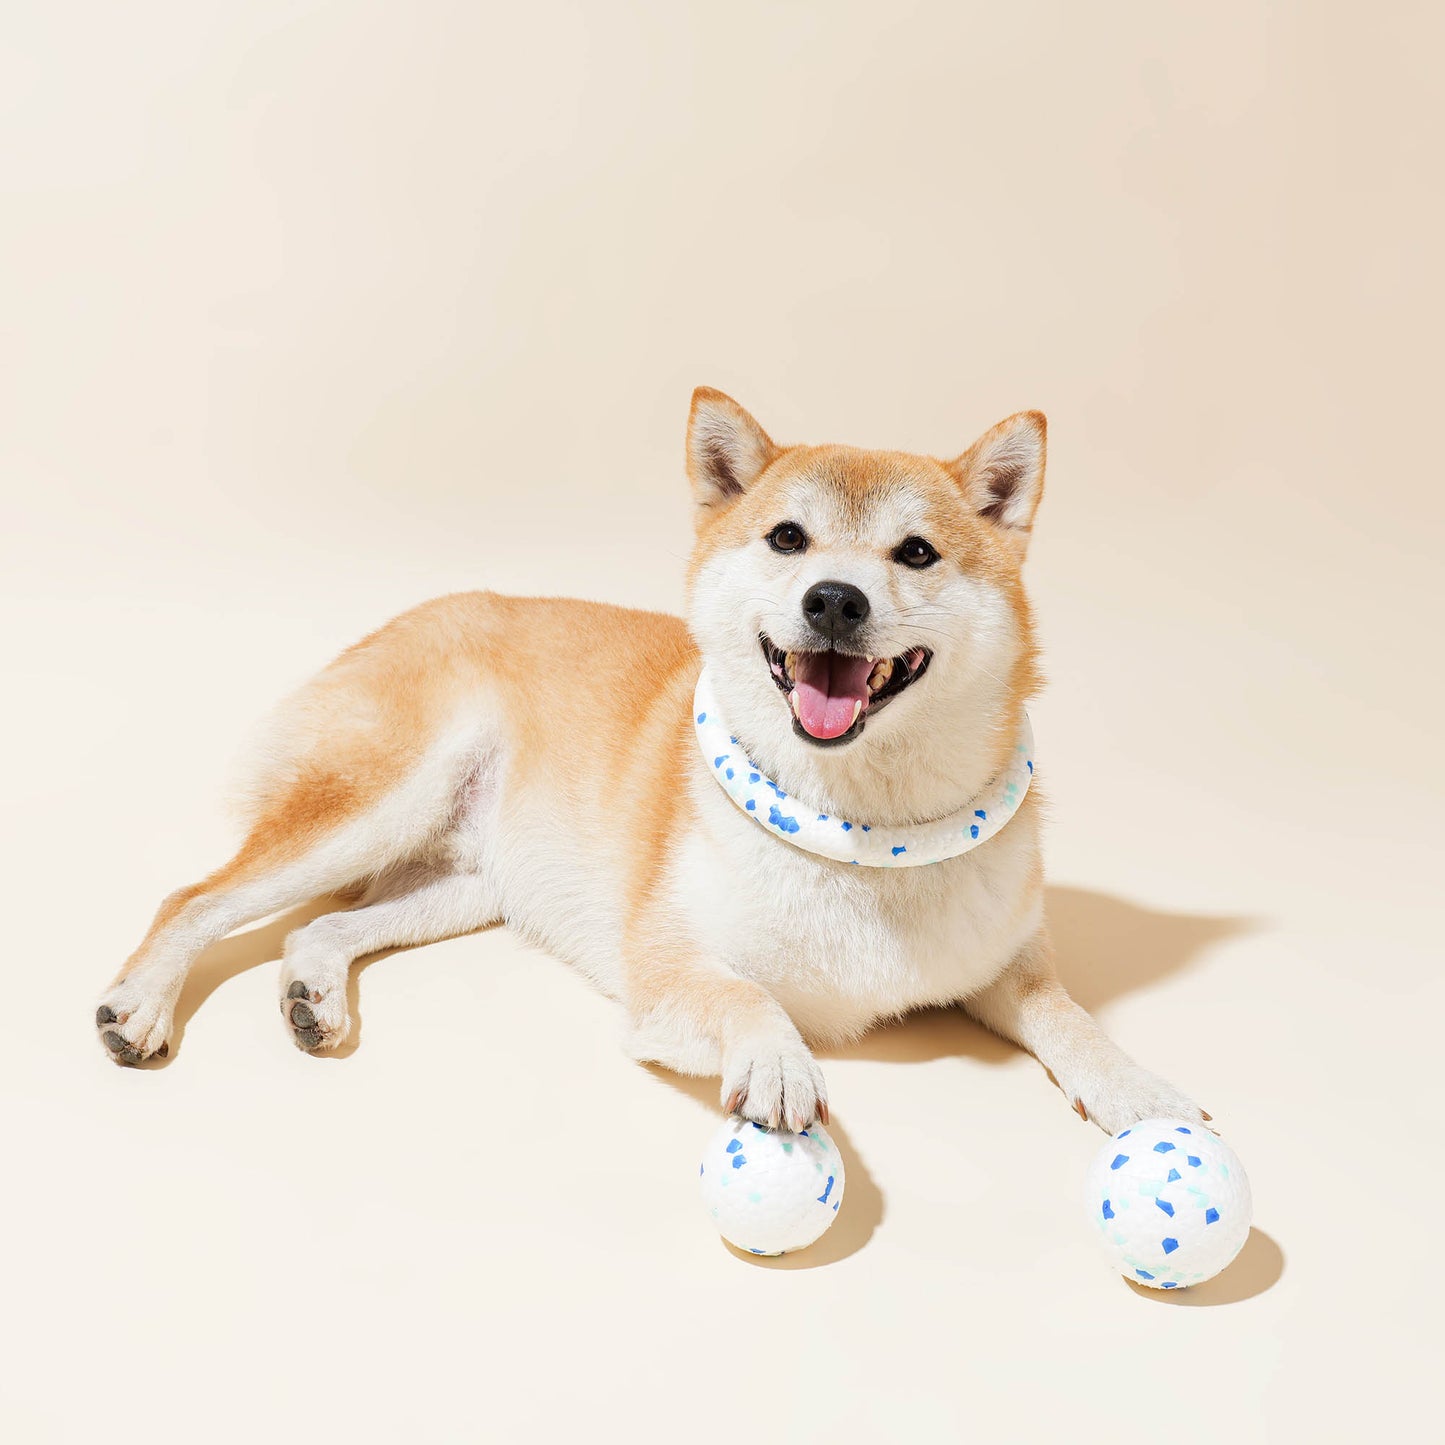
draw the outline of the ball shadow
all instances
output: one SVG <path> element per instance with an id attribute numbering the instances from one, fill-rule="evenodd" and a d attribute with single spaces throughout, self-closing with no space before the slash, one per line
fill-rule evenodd
<path id="1" fill-rule="evenodd" d="M 1173 1307 L 1214 1307 L 1238 1303 L 1256 1297 L 1274 1286 L 1282 1276 L 1285 1266 L 1285 1256 L 1279 1244 L 1259 1227 L 1252 1227 L 1240 1254 L 1223 1272 L 1212 1279 L 1186 1289 L 1166 1290 L 1152 1289 L 1121 1275 L 1126 1286 L 1141 1297 Z"/>

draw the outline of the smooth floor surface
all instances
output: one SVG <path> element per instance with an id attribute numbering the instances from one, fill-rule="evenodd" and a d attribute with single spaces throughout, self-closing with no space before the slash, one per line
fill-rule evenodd
<path id="1" fill-rule="evenodd" d="M 1440 680 L 1439 269 L 1437 9 L 1333 6 L 497 5 L 259 4 L 20 7 L 6 44 L 13 147 L 3 163 L 4 417 L 0 432 L 5 948 L 0 1093 L 0 1432 L 9 1441 L 1148 1441 L 1356 1441 L 1415 1429 L 1439 1363 Z M 1079 1120 L 1037 1064 L 949 1011 L 910 1018 L 824 1060 L 849 1187 L 836 1227 L 807 1253 L 759 1262 L 723 1246 L 697 1201 L 697 1154 L 719 1118 L 715 1085 L 628 1063 L 611 1006 L 563 966 L 498 930 L 367 962 L 355 972 L 355 1043 L 333 1059 L 298 1053 L 277 1011 L 277 960 L 292 914 L 211 948 L 188 986 L 169 1063 L 127 1072 L 104 1058 L 90 1026 L 96 998 L 165 895 L 226 856 L 226 766 L 269 703 L 354 638 L 425 595 L 477 585 L 678 609 L 689 537 L 681 435 L 695 383 L 733 391 L 776 436 L 956 453 L 1001 415 L 1035 405 L 1051 416 L 1051 471 L 1028 569 L 1051 681 L 1032 712 L 1051 815 L 1049 903 L 1068 983 L 1128 1049 L 1200 1099 L 1251 1170 L 1257 1228 L 1225 1276 L 1171 1297 L 1135 1288 L 1102 1267 L 1079 1193 L 1101 1133 Z"/>

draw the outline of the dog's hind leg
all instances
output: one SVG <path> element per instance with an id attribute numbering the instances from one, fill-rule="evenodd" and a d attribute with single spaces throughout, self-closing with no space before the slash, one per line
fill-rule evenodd
<path id="1" fill-rule="evenodd" d="M 175 1007 L 188 973 L 202 949 L 242 925 L 370 878 L 424 852 L 450 826 L 477 761 L 480 740 L 474 727 L 432 738 L 404 768 L 364 770 L 355 758 L 329 765 L 322 749 L 280 775 L 235 858 L 203 881 L 172 894 L 162 905 L 149 932 L 101 1000 L 94 1021 L 102 1044 L 116 1063 L 133 1064 L 168 1054 Z"/>
<path id="2" fill-rule="evenodd" d="M 399 871 L 373 901 L 370 896 L 356 909 L 327 914 L 293 932 L 287 939 L 281 978 L 281 1008 L 299 1046 L 312 1053 L 335 1048 L 345 1040 L 352 1026 L 346 1001 L 350 964 L 363 955 L 398 946 L 416 945 L 464 933 L 500 920 L 499 894 L 490 880 L 479 873 L 439 873 L 419 868 Z"/>

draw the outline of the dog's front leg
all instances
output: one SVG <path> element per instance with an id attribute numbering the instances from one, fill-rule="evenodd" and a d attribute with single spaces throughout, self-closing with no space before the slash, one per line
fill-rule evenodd
<path id="1" fill-rule="evenodd" d="M 1054 969 L 1052 946 L 1042 927 L 997 979 L 985 989 L 963 1001 L 967 1011 L 993 1031 L 1027 1049 L 1045 1066 L 1078 1112 L 1112 1134 L 1144 1118 L 1162 1117 L 1201 1121 L 1206 1117 L 1186 1095 L 1130 1058 L 1065 990 Z"/>
<path id="2" fill-rule="evenodd" d="M 627 963 L 627 1003 L 631 1024 L 630 1052 L 641 1061 L 653 1061 L 689 1075 L 722 1074 L 722 1104 L 727 1111 L 771 1128 L 785 1127 L 795 1132 L 829 1116 L 825 1081 L 800 1033 L 776 999 L 760 985 L 698 955 L 674 935 L 644 944 L 634 939 Z"/>

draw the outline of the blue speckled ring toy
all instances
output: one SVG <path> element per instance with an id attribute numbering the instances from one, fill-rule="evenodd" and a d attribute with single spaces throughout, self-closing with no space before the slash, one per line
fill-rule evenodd
<path id="1" fill-rule="evenodd" d="M 966 853 L 998 833 L 1022 804 L 1033 775 L 1033 734 L 1027 714 L 1023 712 L 1009 765 L 969 803 L 950 816 L 914 826 L 884 827 L 855 823 L 817 811 L 783 791 L 753 763 L 723 720 L 708 673 L 704 668 L 694 694 L 694 722 L 699 747 L 715 780 L 735 805 L 763 827 L 794 846 L 841 863 L 877 867 L 906 867 L 930 864 Z"/>

